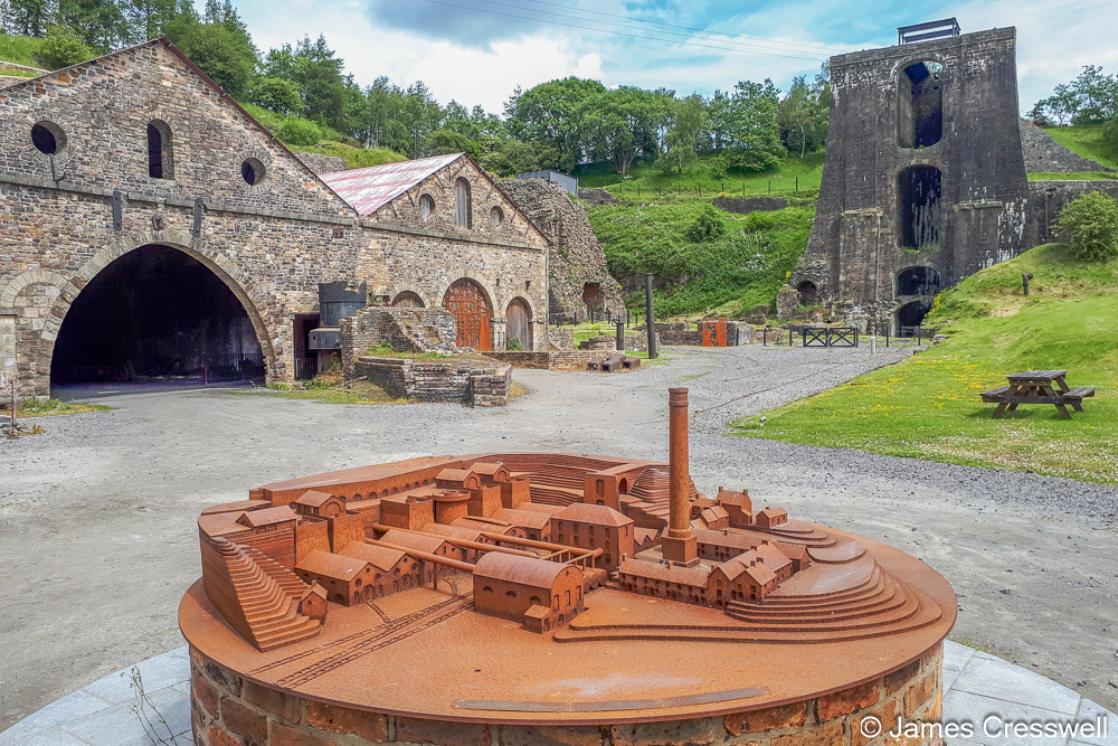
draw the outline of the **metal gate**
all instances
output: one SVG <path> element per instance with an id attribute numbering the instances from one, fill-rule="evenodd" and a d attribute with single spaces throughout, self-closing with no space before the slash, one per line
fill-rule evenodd
<path id="1" fill-rule="evenodd" d="M 490 324 L 491 312 L 489 303 L 483 289 L 474 281 L 467 279 L 460 279 L 450 286 L 443 300 L 443 306 L 455 316 L 457 323 L 457 331 L 456 344 L 460 347 L 466 347 L 484 351 L 491 350 Z"/>
<path id="2" fill-rule="evenodd" d="M 532 334 L 530 309 L 524 300 L 516 298 L 509 305 L 506 311 L 506 337 L 510 344 L 514 340 L 519 344 L 519 350 L 532 350 Z"/>
<path id="3" fill-rule="evenodd" d="M 851 327 L 829 328 L 819 327 L 807 327 L 802 330 L 802 347 L 858 347 L 858 329 Z"/>

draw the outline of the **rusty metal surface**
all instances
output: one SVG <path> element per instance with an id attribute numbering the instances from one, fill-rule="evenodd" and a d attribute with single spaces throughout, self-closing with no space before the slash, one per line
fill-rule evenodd
<path id="1" fill-rule="evenodd" d="M 688 462 L 687 389 L 669 391 L 670 464 L 603 456 L 549 453 L 516 453 L 426 457 L 317 475 L 251 489 L 248 501 L 209 508 L 198 518 L 204 577 L 183 598 L 178 619 L 185 638 L 207 657 L 262 684 L 314 699 L 385 713 L 455 721 L 588 724 L 664 720 L 770 707 L 848 688 L 905 666 L 939 644 L 955 622 L 954 591 L 937 572 L 901 551 L 834 529 L 790 518 L 783 509 L 767 506 L 755 511 L 748 491 L 721 489 L 714 500 L 695 491 Z M 437 524 L 435 505 L 458 505 Z M 370 668 L 400 675 L 369 675 Z"/>

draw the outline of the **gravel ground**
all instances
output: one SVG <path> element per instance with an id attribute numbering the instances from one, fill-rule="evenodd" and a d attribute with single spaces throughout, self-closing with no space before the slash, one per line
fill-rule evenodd
<path id="1" fill-rule="evenodd" d="M 666 386 L 687 385 L 692 390 L 692 473 L 701 491 L 746 484 L 757 502 L 786 506 L 792 514 L 865 534 L 905 549 L 939 569 L 957 589 L 962 612 L 952 637 L 1036 669 L 1112 709 L 1118 709 L 1118 615 L 1117 490 L 1078 482 L 726 436 L 725 422 L 817 392 L 905 354 L 893 351 L 780 349 L 755 346 L 722 350 L 670 348 L 670 362 L 619 375 L 516 371 L 531 392 L 504 409 L 473 410 L 455 405 L 336 406 L 279 398 L 266 392 L 138 388 L 88 389 L 78 393 L 114 405 L 113 411 L 42 420 L 46 435 L 0 444 L 0 585 L 0 728 L 109 671 L 181 644 L 174 619 L 178 598 L 199 573 L 194 521 L 207 504 L 240 499 L 252 485 L 308 473 L 421 454 L 507 449 L 564 450 L 666 458 Z"/>

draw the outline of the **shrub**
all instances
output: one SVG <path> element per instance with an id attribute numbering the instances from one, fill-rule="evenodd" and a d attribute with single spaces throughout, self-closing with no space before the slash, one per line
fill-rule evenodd
<path id="1" fill-rule="evenodd" d="M 524 349 L 520 340 L 518 337 L 509 337 L 506 342 L 506 350 L 512 352 L 520 352 Z"/>
<path id="2" fill-rule="evenodd" d="M 691 225 L 685 231 L 685 237 L 692 242 L 699 243 L 711 241 L 721 237 L 725 232 L 725 226 L 718 213 L 712 206 L 706 205 Z"/>
<path id="3" fill-rule="evenodd" d="M 276 130 L 276 135 L 284 144 L 308 146 L 317 144 L 323 137 L 323 131 L 315 122 L 299 117 L 289 117 L 282 122 Z"/>
<path id="4" fill-rule="evenodd" d="M 1102 261 L 1118 256 L 1118 203 L 1112 198 L 1102 192 L 1094 191 L 1083 194 L 1070 202 L 1061 210 L 1057 223 L 1060 233 L 1066 237 L 1076 258 L 1085 261 Z"/>
<path id="5" fill-rule="evenodd" d="M 41 61 L 47 68 L 52 70 L 59 69 L 92 59 L 96 56 L 96 52 L 90 47 L 74 32 L 65 26 L 55 25 L 50 28 L 44 40 L 38 56 Z"/>

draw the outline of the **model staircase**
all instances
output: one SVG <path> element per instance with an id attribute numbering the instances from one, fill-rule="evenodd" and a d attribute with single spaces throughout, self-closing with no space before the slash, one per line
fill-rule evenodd
<path id="1" fill-rule="evenodd" d="M 320 630 L 322 622 L 299 613 L 299 602 L 309 587 L 287 568 L 256 549 L 235 544 L 227 539 L 219 537 L 212 541 L 218 578 L 229 583 L 223 588 L 207 588 L 207 592 L 219 607 L 227 621 L 250 640 L 262 652 L 315 636 Z"/>

